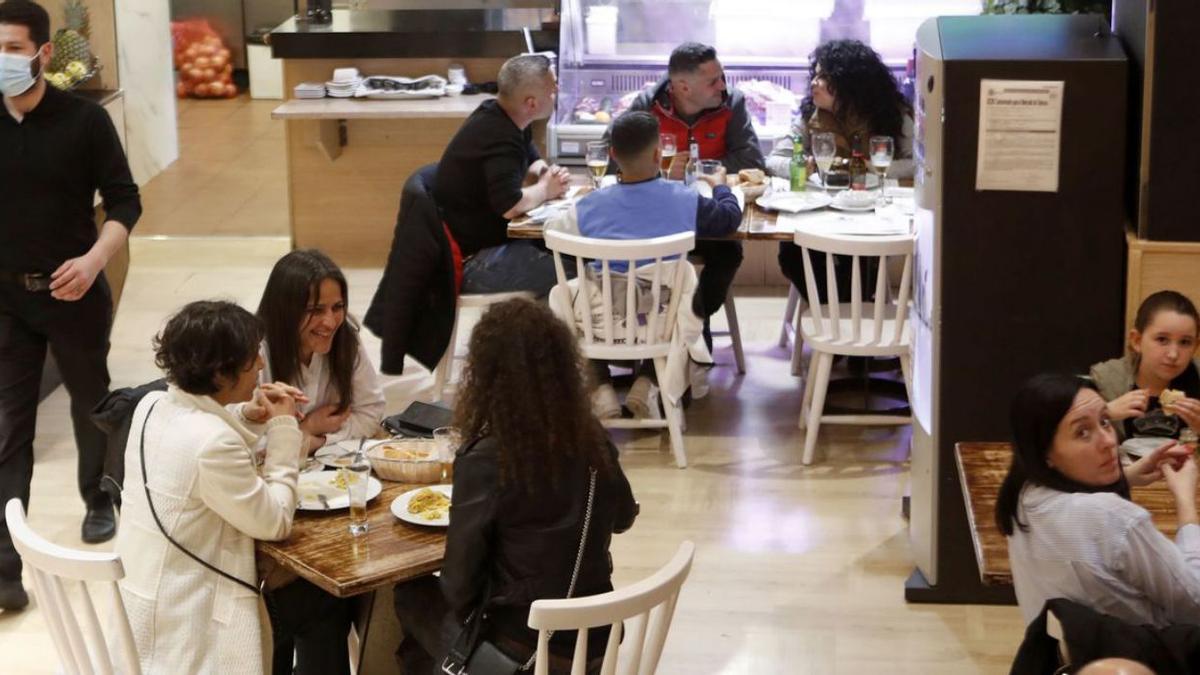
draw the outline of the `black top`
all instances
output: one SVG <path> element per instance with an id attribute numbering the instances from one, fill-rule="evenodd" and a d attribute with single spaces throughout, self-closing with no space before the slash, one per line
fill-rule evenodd
<path id="1" fill-rule="evenodd" d="M 1187 424 L 1177 415 L 1168 415 L 1164 412 L 1159 397 L 1150 396 L 1146 408 L 1146 412 L 1140 416 L 1124 420 L 1125 438 L 1146 437 L 1179 439 L 1181 431 Z M 1168 388 L 1181 391 L 1189 398 L 1196 399 L 1200 398 L 1200 375 L 1194 363 L 1190 362 L 1184 372 L 1170 382 Z M 1136 382 L 1131 390 L 1138 389 Z"/>
<path id="2" fill-rule="evenodd" d="M 0 271 L 51 273 L 66 260 L 86 254 L 98 238 L 94 218 L 94 193 L 99 189 L 108 220 L 115 220 L 131 230 L 142 212 L 138 189 L 133 181 L 117 132 L 107 112 L 100 105 L 47 85 L 43 100 L 18 123 L 0 104 L 0 218 Z"/>
<path id="3" fill-rule="evenodd" d="M 546 485 L 531 496 L 516 485 L 501 485 L 495 439 L 486 438 L 460 448 L 454 464 L 453 493 L 441 583 L 444 595 L 461 620 L 475 608 L 489 579 L 492 585 L 485 629 L 487 637 L 506 637 L 528 646 L 525 654 L 512 654 L 523 662 L 536 647 L 538 634 L 527 626 L 529 607 L 535 599 L 565 598 L 577 555 L 588 494 L 588 467 L 581 461 L 565 468 L 557 491 Z M 616 448 L 609 445 L 614 471 L 609 477 L 598 471 L 592 518 L 573 598 L 612 591 L 609 547 L 612 535 L 631 528 L 638 511 L 628 480 L 620 469 Z M 569 657 L 574 647 L 575 631 L 560 631 L 551 638 L 551 651 Z M 609 632 L 607 626 L 589 631 L 588 657 L 603 654 Z"/>
<path id="4" fill-rule="evenodd" d="M 533 143 L 530 126 L 520 130 L 494 99 L 483 102 L 471 114 L 448 144 L 438 166 L 434 198 L 464 256 L 472 255 L 482 249 L 502 245 L 507 239 L 507 219 L 502 216 L 521 199 L 523 181 L 529 166 L 540 157 Z"/>

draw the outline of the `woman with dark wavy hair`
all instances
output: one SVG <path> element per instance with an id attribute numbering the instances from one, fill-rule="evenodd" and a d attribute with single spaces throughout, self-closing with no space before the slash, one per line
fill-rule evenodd
<path id="1" fill-rule="evenodd" d="M 1123 467 L 1118 456 L 1116 438 L 1105 403 L 1090 381 L 1070 375 L 1042 374 L 1027 381 L 1017 393 L 1012 406 L 1013 459 L 997 497 L 996 524 L 1008 538 L 1008 550 L 1018 604 L 1028 624 L 1038 616 L 1047 600 L 1063 597 L 1136 625 L 1149 624 L 1160 627 L 1176 623 L 1200 623 L 1200 531 L 1196 509 L 1197 467 L 1190 447 L 1168 441 L 1136 462 Z M 1149 512 L 1130 500 L 1130 487 L 1150 484 L 1164 478 L 1175 501 L 1179 528 L 1173 543 L 1155 527 Z"/>
<path id="2" fill-rule="evenodd" d="M 585 368 L 572 331 L 545 306 L 528 300 L 512 300 L 492 306 L 474 329 L 456 411 L 456 422 L 466 440 L 456 456 L 446 551 L 440 581 L 430 577 L 396 587 L 395 608 L 406 635 L 398 652 L 406 674 L 436 672 L 468 615 L 484 602 L 486 619 L 481 636 L 522 664 L 536 651 L 537 633 L 527 627 L 528 609 L 535 599 L 566 597 L 580 544 L 591 474 L 595 472 L 595 493 L 587 537 L 573 598 L 611 591 L 610 537 L 631 527 L 638 509 L 614 447 L 592 412 Z M 565 672 L 574 648 L 575 632 L 557 632 L 551 640 L 551 672 Z M 588 656 L 602 657 L 609 634 L 606 628 L 588 632 Z"/>

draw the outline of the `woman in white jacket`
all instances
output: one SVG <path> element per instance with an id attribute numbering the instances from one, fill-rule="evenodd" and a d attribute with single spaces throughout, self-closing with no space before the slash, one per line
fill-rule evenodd
<path id="1" fill-rule="evenodd" d="M 255 540 L 279 540 L 289 536 L 297 499 L 297 468 L 302 455 L 302 438 L 296 419 L 298 391 L 285 385 L 257 385 L 262 362 L 257 349 L 263 333 L 260 321 L 241 307 L 228 302 L 204 301 L 189 304 L 172 317 L 155 341 L 156 362 L 171 383 L 167 392 L 145 396 L 135 412 L 126 453 L 126 482 L 122 493 L 123 507 L 116 545 L 127 575 L 119 584 L 132 627 L 143 673 L 261 673 L 269 653 L 263 641 L 269 635 L 256 589 Z M 246 416 L 265 421 L 266 451 L 263 466 L 256 468 L 253 448 L 258 438 L 225 406 L 247 400 Z"/>

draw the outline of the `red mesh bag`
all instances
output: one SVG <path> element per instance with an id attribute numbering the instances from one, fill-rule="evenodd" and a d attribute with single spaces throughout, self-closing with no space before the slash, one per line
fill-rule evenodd
<path id="1" fill-rule="evenodd" d="M 177 94 L 179 98 L 193 97 L 200 98 L 233 98 L 239 93 L 232 81 L 232 67 L 230 51 L 210 24 L 205 19 L 189 19 L 171 23 L 174 54 L 174 65 L 178 72 Z"/>

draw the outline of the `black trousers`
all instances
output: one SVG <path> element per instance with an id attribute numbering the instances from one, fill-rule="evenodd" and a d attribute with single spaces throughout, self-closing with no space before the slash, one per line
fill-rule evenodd
<path id="1" fill-rule="evenodd" d="M 456 619 L 441 591 L 439 580 L 431 574 L 417 579 L 397 585 L 394 590 L 394 607 L 403 631 L 403 637 L 395 655 L 404 675 L 428 675 L 432 673 L 441 673 L 441 663 L 463 627 Z"/>
<path id="2" fill-rule="evenodd" d="M 299 579 L 265 594 L 274 643 L 272 674 L 278 675 L 348 675 L 350 671 L 347 639 L 350 626 L 350 600 L 335 597 L 304 579 Z"/>
<path id="3" fill-rule="evenodd" d="M 106 278 L 101 273 L 87 294 L 73 303 L 56 300 L 47 291 L 29 292 L 8 281 L 0 282 L 0 580 L 20 580 L 21 562 L 13 546 L 1 506 L 16 496 L 28 508 L 34 460 L 33 447 L 40 384 L 47 347 L 53 354 L 70 398 L 70 411 L 78 454 L 77 480 L 80 494 L 89 508 L 104 507 L 110 500 L 99 488 L 106 447 L 106 437 L 89 419 L 90 412 L 107 393 L 110 381 L 107 362 L 112 314 L 112 297 Z"/>
<path id="4" fill-rule="evenodd" d="M 798 290 L 801 296 L 807 301 L 808 292 L 804 273 L 802 249 L 791 242 L 780 242 L 778 260 L 782 272 Z M 849 302 L 851 297 L 853 261 L 851 256 L 834 255 L 834 275 L 838 297 L 841 302 Z M 814 279 L 820 302 L 827 302 L 827 259 L 824 253 L 811 252 L 810 258 Z M 877 280 L 878 264 L 876 258 L 868 261 L 860 261 L 860 280 L 863 299 L 869 301 L 873 299 Z"/>
<path id="5" fill-rule="evenodd" d="M 693 300 L 693 308 L 697 316 L 705 320 L 721 308 L 743 258 L 742 244 L 738 241 L 697 240 L 695 248 L 690 255 L 701 258 L 704 264 L 699 276 L 698 287 Z"/>

